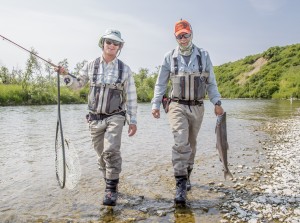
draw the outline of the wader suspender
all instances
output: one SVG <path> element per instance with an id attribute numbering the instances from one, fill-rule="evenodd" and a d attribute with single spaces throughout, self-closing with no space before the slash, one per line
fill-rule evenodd
<path id="1" fill-rule="evenodd" d="M 124 64 L 121 60 L 118 59 L 118 78 L 116 82 L 117 83 L 121 83 L 122 79 L 123 70 Z M 100 57 L 96 59 L 94 66 L 93 81 L 93 83 L 96 83 L 98 71 L 100 63 Z"/>
<path id="2" fill-rule="evenodd" d="M 96 83 L 98 71 L 99 66 L 100 62 L 100 57 L 96 59 L 94 66 L 93 81 L 93 83 Z"/>
<path id="3" fill-rule="evenodd" d="M 176 76 L 178 73 L 178 61 L 177 57 L 175 57 L 173 58 L 174 64 L 174 72 Z M 175 48 L 172 52 L 172 56 L 174 54 Z"/>
<path id="4" fill-rule="evenodd" d="M 117 83 L 121 83 L 122 79 L 123 70 L 124 66 L 124 63 L 120 60 L 118 58 L 118 78 L 116 82 Z"/>
<path id="5" fill-rule="evenodd" d="M 199 53 L 199 55 L 197 55 L 198 65 L 200 74 L 201 72 L 202 74 L 202 63 L 201 56 L 201 52 L 199 48 L 197 48 Z M 175 57 L 173 58 L 174 64 L 174 74 L 177 75 L 178 73 L 178 61 L 177 57 Z M 172 56 L 173 54 L 175 50 L 175 48 L 172 52 Z"/>

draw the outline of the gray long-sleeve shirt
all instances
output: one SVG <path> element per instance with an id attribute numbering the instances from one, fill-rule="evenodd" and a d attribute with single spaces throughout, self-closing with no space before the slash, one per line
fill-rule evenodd
<path id="1" fill-rule="evenodd" d="M 163 62 L 160 68 L 154 91 L 154 96 L 151 102 L 152 104 L 152 109 L 159 109 L 163 95 L 164 95 L 167 89 L 167 85 L 170 77 L 170 73 L 174 73 L 174 62 L 173 58 L 177 56 L 178 62 L 178 72 L 188 72 L 186 73 L 196 72 L 199 70 L 198 65 L 197 55 L 199 55 L 199 51 L 197 49 L 195 45 L 193 52 L 191 55 L 190 60 L 188 64 L 186 64 L 184 58 L 179 53 L 179 47 L 176 48 L 173 54 L 173 50 L 167 53 L 164 58 Z M 214 72 L 213 71 L 213 66 L 209 56 L 208 52 L 200 48 L 203 71 L 210 73 L 207 79 L 206 90 L 210 100 L 214 105 L 219 99 L 220 101 L 221 96 L 218 90 Z"/>

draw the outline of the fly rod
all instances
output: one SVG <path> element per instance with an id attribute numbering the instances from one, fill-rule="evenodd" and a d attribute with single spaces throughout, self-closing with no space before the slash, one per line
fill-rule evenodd
<path id="1" fill-rule="evenodd" d="M 54 67 L 58 68 L 61 66 L 56 65 L 49 61 L 41 57 L 25 48 L 11 40 L 1 35 L 0 36 L 2 38 L 4 39 L 2 40 L 6 40 L 20 48 L 35 56 L 40 59 Z M 74 78 L 75 78 L 77 77 L 69 73 L 67 74 Z"/>
<path id="2" fill-rule="evenodd" d="M 65 187 L 66 183 L 66 178 L 67 172 L 70 172 L 70 170 L 67 170 L 68 165 L 67 164 L 67 159 L 72 161 L 68 162 L 73 163 L 74 158 L 70 156 L 66 157 L 66 149 L 64 148 L 69 148 L 69 146 L 67 142 L 64 137 L 63 132 L 61 117 L 60 102 L 60 78 L 59 71 L 57 71 L 57 96 L 58 114 L 56 127 L 55 144 L 55 163 L 56 177 L 60 188 L 62 189 Z M 0 35 L 3 39 L 8 41 L 13 44 L 26 51 L 47 63 L 54 67 L 59 68 L 61 67 L 59 66 L 58 66 L 30 51 L 9 39 L 1 35 Z M 77 78 L 69 73 L 68 73 L 71 77 Z M 72 187 L 76 185 L 73 181 L 73 186 L 71 182 Z M 75 180 L 79 180 L 78 176 Z M 79 161 L 77 162 L 80 165 Z M 70 176 L 73 174 L 69 174 Z"/>
<path id="3" fill-rule="evenodd" d="M 58 67 L 58 66 L 48 61 L 34 53 L 30 51 L 16 43 L 9 39 L 1 35 L 0 36 L 4 39 L 2 40 L 6 40 L 15 45 L 31 54 L 32 54 L 42 60 L 50 64 L 51 66 Z"/>

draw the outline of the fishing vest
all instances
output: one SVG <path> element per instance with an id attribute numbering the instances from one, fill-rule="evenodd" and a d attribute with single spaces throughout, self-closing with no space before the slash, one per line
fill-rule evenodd
<path id="1" fill-rule="evenodd" d="M 191 72 L 193 73 L 185 72 L 178 72 L 178 59 L 177 57 L 173 57 L 174 70 L 174 73 L 170 72 L 170 77 L 172 84 L 171 92 L 170 93 L 171 99 L 184 100 L 190 101 L 195 100 L 200 100 L 204 99 L 206 92 L 206 85 L 209 74 L 208 72 L 203 71 L 203 69 L 201 57 L 201 52 L 199 48 L 197 48 L 200 55 L 197 55 L 198 67 L 198 72 Z M 172 57 L 173 55 L 175 50 L 172 51 Z"/>
<path id="2" fill-rule="evenodd" d="M 93 79 L 90 85 L 90 89 L 88 99 L 88 107 L 91 112 L 98 114 L 108 114 L 108 115 L 116 113 L 121 112 L 123 108 L 123 104 L 125 103 L 124 88 L 124 83 L 122 83 L 122 78 L 124 65 L 122 61 L 118 59 L 118 78 L 116 82 L 111 84 L 107 84 L 99 83 L 101 84 L 96 84 L 99 66 L 100 64 L 100 58 L 97 58 L 94 65 Z"/>

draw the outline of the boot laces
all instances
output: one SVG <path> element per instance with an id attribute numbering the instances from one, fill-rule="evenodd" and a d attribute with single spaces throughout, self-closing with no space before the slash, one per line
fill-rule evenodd
<path id="1" fill-rule="evenodd" d="M 184 191 L 181 187 L 181 189 L 179 189 L 178 193 L 180 197 L 184 197 L 185 191 L 185 189 Z"/>
<path id="2" fill-rule="evenodd" d="M 178 184 L 177 192 L 180 197 L 185 197 L 186 190 L 181 183 L 179 186 Z"/>
<path id="3" fill-rule="evenodd" d="M 105 193 L 107 194 L 105 196 L 109 199 L 115 199 L 116 197 L 116 192 L 109 191 Z"/>

